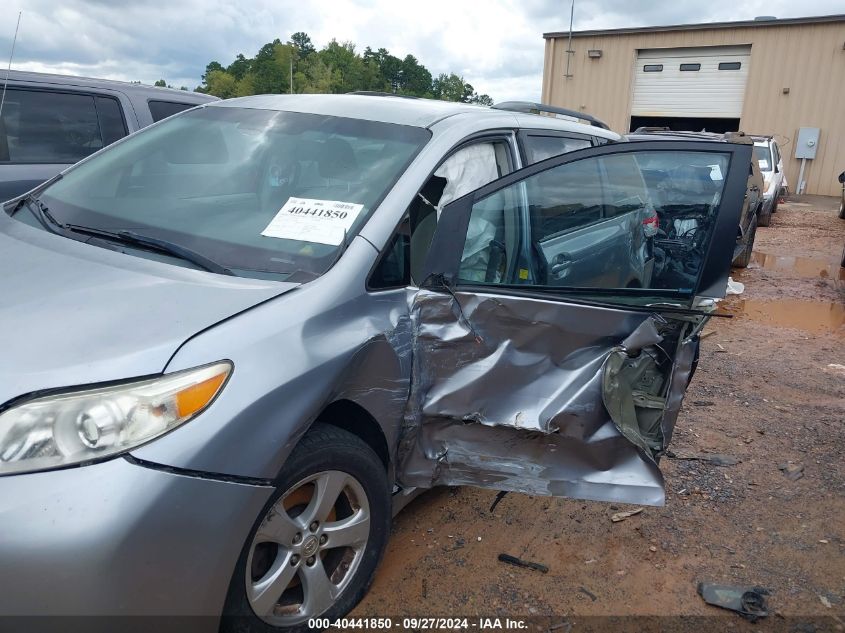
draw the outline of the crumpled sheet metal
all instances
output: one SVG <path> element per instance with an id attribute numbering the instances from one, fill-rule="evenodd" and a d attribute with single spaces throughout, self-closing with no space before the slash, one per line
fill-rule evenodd
<path id="1" fill-rule="evenodd" d="M 571 305 L 562 310 L 560 303 L 509 297 L 459 294 L 463 317 L 450 294 L 421 291 L 413 308 L 415 361 L 413 382 L 422 418 L 443 417 L 479 422 L 486 425 L 504 425 L 548 433 L 593 419 L 606 417 L 601 410 L 601 387 L 596 380 L 607 353 L 649 316 Z"/>
<path id="2" fill-rule="evenodd" d="M 601 370 L 608 353 L 650 316 L 617 310 L 571 305 L 562 310 L 559 302 L 491 295 L 456 294 L 462 309 L 449 294 L 422 290 L 412 306 L 414 360 L 412 386 L 400 444 L 401 483 L 425 488 L 437 485 L 481 485 L 520 492 L 661 506 L 664 501 L 663 477 L 654 461 L 621 435 L 601 403 Z"/>

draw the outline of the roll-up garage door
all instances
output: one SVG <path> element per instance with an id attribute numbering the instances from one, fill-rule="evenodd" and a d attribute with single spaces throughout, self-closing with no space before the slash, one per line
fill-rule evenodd
<path id="1" fill-rule="evenodd" d="M 740 118 L 747 81 L 751 46 L 713 47 L 638 50 L 635 68 L 632 116 L 663 117 Z"/>

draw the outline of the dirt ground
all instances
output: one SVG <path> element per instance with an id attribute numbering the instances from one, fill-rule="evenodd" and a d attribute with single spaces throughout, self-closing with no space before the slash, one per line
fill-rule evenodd
<path id="1" fill-rule="evenodd" d="M 667 482 L 667 504 L 613 524 L 611 514 L 634 507 L 509 494 L 490 512 L 496 491 L 465 487 L 433 490 L 421 496 L 396 518 L 390 543 L 372 589 L 352 616 L 552 616 L 578 619 L 594 615 L 635 616 L 720 616 L 718 630 L 766 630 L 779 621 L 798 631 L 845 630 L 845 287 L 845 276 L 837 264 L 845 241 L 845 221 L 837 218 L 832 198 L 806 197 L 781 205 L 769 228 L 758 229 L 753 265 L 743 271 L 733 270 L 733 278 L 745 284 L 745 293 L 727 298 L 722 307 L 736 318 L 711 320 L 705 331 L 699 368 L 685 399 L 671 448 L 675 455 L 720 454 L 736 458 L 736 465 L 717 466 L 702 460 L 666 458 L 660 463 Z M 731 613 L 706 605 L 696 592 L 700 580 L 768 588 L 771 617 L 755 626 Z M 497 561 L 500 552 L 548 565 L 548 573 L 514 567 Z M 778 468 L 788 466 L 802 475 L 794 481 Z M 808 623 L 819 615 L 827 618 L 821 625 Z"/>

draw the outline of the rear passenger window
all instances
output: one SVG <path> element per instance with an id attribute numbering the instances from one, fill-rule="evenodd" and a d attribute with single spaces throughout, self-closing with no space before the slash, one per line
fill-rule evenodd
<path id="1" fill-rule="evenodd" d="M 153 121 L 156 122 L 173 115 L 193 107 L 198 104 L 192 104 L 155 100 L 150 100 L 148 103 Z"/>
<path id="2" fill-rule="evenodd" d="M 115 98 L 96 96 L 95 101 L 96 107 L 100 125 L 101 133 L 104 145 L 108 145 L 118 140 L 126 135 L 126 129 L 119 102 Z"/>
<path id="3" fill-rule="evenodd" d="M 34 90 L 8 89 L 0 118 L 0 162 L 15 163 L 44 163 L 65 164 L 74 163 L 125 135 L 125 128 L 118 103 L 115 99 L 90 95 Z"/>
<path id="4" fill-rule="evenodd" d="M 591 146 L 591 142 L 585 139 L 554 136 L 527 135 L 524 139 L 524 145 L 527 164 L 532 164 L 548 158 Z"/>

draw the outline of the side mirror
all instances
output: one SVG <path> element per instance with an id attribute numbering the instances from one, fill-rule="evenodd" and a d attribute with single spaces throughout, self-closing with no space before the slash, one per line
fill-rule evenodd
<path id="1" fill-rule="evenodd" d="M 842 172 L 838 177 L 838 181 L 843 184 L 845 184 L 845 172 Z"/>

